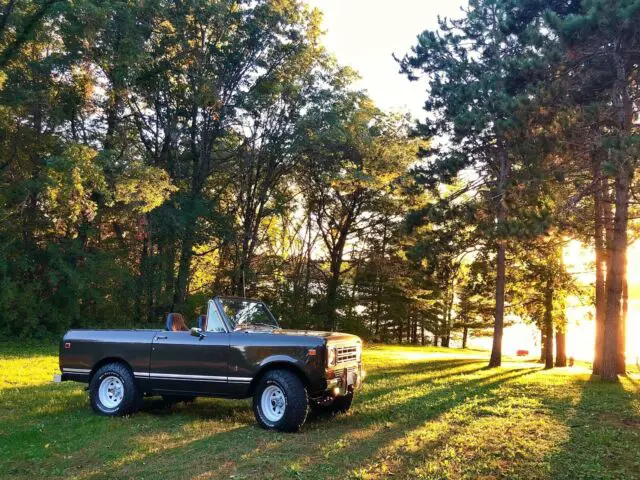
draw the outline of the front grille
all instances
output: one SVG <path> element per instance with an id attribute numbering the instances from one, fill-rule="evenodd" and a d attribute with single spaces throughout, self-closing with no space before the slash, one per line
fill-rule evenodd
<path id="1" fill-rule="evenodd" d="M 336 347 L 336 363 L 338 364 L 350 362 L 357 360 L 357 354 L 358 346 L 347 346 L 343 347 Z"/>
<path id="2" fill-rule="evenodd" d="M 336 370 L 335 373 L 336 378 L 341 379 L 343 376 L 344 370 L 342 369 L 338 370 Z M 353 366 L 347 368 L 347 375 L 350 373 L 356 372 L 357 371 L 357 367 Z"/>

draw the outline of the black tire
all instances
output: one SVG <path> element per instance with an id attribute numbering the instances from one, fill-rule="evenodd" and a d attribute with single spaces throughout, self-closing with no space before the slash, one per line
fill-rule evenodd
<path id="1" fill-rule="evenodd" d="M 351 407 L 354 397 L 353 390 L 345 395 L 336 397 L 332 399 L 325 399 L 311 402 L 311 407 L 315 414 L 330 414 L 332 415 L 346 413 Z"/>
<path id="2" fill-rule="evenodd" d="M 189 403 L 193 403 L 197 396 L 181 395 L 162 395 L 163 400 L 166 405 L 173 405 L 180 402 Z"/>
<path id="3" fill-rule="evenodd" d="M 308 394 L 305 386 L 299 377 L 294 373 L 284 370 L 273 370 L 265 374 L 259 382 L 256 388 L 253 399 L 253 408 L 256 419 L 262 428 L 272 430 L 276 430 L 284 432 L 295 432 L 299 430 L 305 422 L 309 407 Z M 281 418 L 276 420 L 269 419 L 263 410 L 261 403 L 264 392 L 269 386 L 276 386 L 284 395 L 284 412 Z"/>
<path id="4" fill-rule="evenodd" d="M 142 401 L 142 396 L 136 383 L 133 375 L 128 367 L 121 363 L 111 363 L 103 366 L 95 372 L 90 381 L 89 386 L 90 403 L 92 408 L 96 413 L 109 416 L 119 416 L 131 414 L 137 411 L 141 407 Z M 114 382 L 114 378 L 119 380 L 123 392 L 121 400 L 116 406 L 105 405 L 100 398 L 100 388 L 103 382 Z"/>

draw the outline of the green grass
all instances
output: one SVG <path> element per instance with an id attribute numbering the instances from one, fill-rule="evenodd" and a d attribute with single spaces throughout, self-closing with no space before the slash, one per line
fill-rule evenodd
<path id="1" fill-rule="evenodd" d="M 378 347 L 366 350 L 365 361 L 369 375 L 349 414 L 341 417 L 310 419 L 300 434 L 283 434 L 264 431 L 256 426 L 249 402 L 199 398 L 194 405 L 166 408 L 156 399 L 146 399 L 143 411 L 128 418 L 101 418 L 90 411 L 83 385 L 71 383 L 53 384 L 49 379 L 58 371 L 56 347 L 0 347 L 0 478 L 59 477 L 77 479 L 287 478 L 316 479 L 326 478 L 533 479 L 640 479 L 640 379 L 636 373 L 614 385 L 590 380 L 589 372 L 582 367 L 543 372 L 538 364 L 508 361 L 502 369 L 487 370 L 483 352 L 426 348 Z"/>

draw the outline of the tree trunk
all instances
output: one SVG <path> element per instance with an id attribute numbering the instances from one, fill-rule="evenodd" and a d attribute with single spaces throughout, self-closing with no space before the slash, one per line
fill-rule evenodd
<path id="1" fill-rule="evenodd" d="M 141 321 L 143 317 L 147 317 L 143 313 L 143 305 L 145 302 L 144 295 L 146 291 L 145 284 L 150 281 L 147 274 L 149 269 L 147 265 L 148 259 L 148 242 L 147 238 L 142 238 L 142 250 L 140 256 L 138 277 L 137 275 L 136 282 L 135 309 L 136 321 Z"/>
<path id="2" fill-rule="evenodd" d="M 156 276 L 152 273 L 156 270 L 153 268 L 156 264 L 153 252 L 153 244 L 151 240 L 148 240 L 149 248 L 149 254 L 147 258 L 147 264 L 146 268 L 147 270 L 145 274 L 147 278 L 146 283 L 146 315 L 147 323 L 152 324 L 155 320 L 155 313 L 154 309 L 155 305 L 155 295 L 154 297 L 155 290 Z"/>
<path id="3" fill-rule="evenodd" d="M 449 348 L 450 344 L 452 325 L 453 313 L 453 309 L 455 293 L 455 285 L 452 279 L 449 289 L 446 305 L 446 309 L 444 327 L 444 334 L 442 340 L 442 346 Z"/>
<path id="4" fill-rule="evenodd" d="M 620 369 L 619 360 L 621 308 L 624 268 L 626 258 L 628 209 L 630 174 L 624 166 L 619 166 L 615 181 L 615 209 L 613 239 L 608 247 L 610 260 L 607 271 L 607 308 L 604 329 L 603 357 L 601 375 L 604 380 L 616 380 Z"/>
<path id="5" fill-rule="evenodd" d="M 332 272 L 332 274 L 328 281 L 326 301 L 326 307 L 327 305 L 325 329 L 331 331 L 335 329 L 336 325 L 337 315 L 336 311 L 337 307 L 337 303 L 339 279 L 339 273 Z"/>
<path id="6" fill-rule="evenodd" d="M 543 323 L 540 327 L 541 351 L 539 362 L 541 363 L 545 363 L 546 355 L 546 338 L 545 327 Z"/>
<path id="7" fill-rule="evenodd" d="M 444 334 L 442 337 L 442 346 L 445 347 L 449 348 L 450 346 L 451 327 L 450 324 L 451 320 L 450 319 L 450 311 L 448 311 L 445 319 L 444 330 Z"/>
<path id="8" fill-rule="evenodd" d="M 624 287 L 626 264 L 628 213 L 631 180 L 633 176 L 633 166 L 630 158 L 621 158 L 615 159 L 618 163 L 615 178 L 615 210 L 612 242 L 608 245 L 610 254 L 610 263 L 607 267 L 607 309 L 604 328 L 604 339 L 601 377 L 605 380 L 617 380 L 617 374 L 623 374 L 627 371 L 624 362 L 624 348 L 621 344 L 621 304 Z M 629 138 L 634 117 L 633 105 L 628 91 L 629 81 L 624 60 L 616 49 L 613 56 L 616 76 L 612 91 L 612 104 L 615 109 L 621 141 L 625 142 Z"/>
<path id="9" fill-rule="evenodd" d="M 269 187 L 270 181 L 266 180 L 267 184 L 263 186 L 261 191 L 257 199 L 251 198 L 247 199 L 247 205 L 243 213 L 244 217 L 239 267 L 236 273 L 235 284 L 235 291 L 246 297 L 246 293 L 247 281 L 252 281 L 251 270 L 251 265 L 254 258 L 255 251 L 258 241 L 258 237 L 261 223 L 264 217 L 264 213 L 265 205 L 269 197 Z M 266 174 L 268 178 L 272 178 L 272 174 Z"/>
<path id="10" fill-rule="evenodd" d="M 627 265 L 626 253 L 625 255 L 622 279 L 622 300 L 619 336 L 618 340 L 619 344 L 618 349 L 618 358 L 617 367 L 618 373 L 624 375 L 626 372 L 626 332 L 628 309 L 628 294 Z"/>
<path id="11" fill-rule="evenodd" d="M 305 256 L 305 271 L 303 289 L 303 295 L 301 308 L 303 312 L 308 308 L 309 300 L 309 295 L 311 275 L 312 255 L 313 246 L 312 235 L 312 224 L 310 208 L 308 206 L 307 215 L 307 242 Z"/>
<path id="12" fill-rule="evenodd" d="M 189 212 L 185 222 L 187 222 L 183 238 L 178 270 L 175 287 L 172 306 L 172 310 L 181 309 L 186 303 L 188 288 L 191 261 L 193 256 L 193 249 L 195 238 L 195 230 L 197 219 L 193 212 Z"/>
<path id="13" fill-rule="evenodd" d="M 545 307 L 544 318 L 545 340 L 545 369 L 550 369 L 554 367 L 553 350 L 554 331 L 553 326 L 553 288 L 549 280 L 545 293 Z"/>
<path id="14" fill-rule="evenodd" d="M 464 327 L 463 328 L 462 347 L 464 349 L 468 348 L 467 347 L 468 331 L 468 327 L 466 326 Z"/>
<path id="15" fill-rule="evenodd" d="M 337 307 L 340 283 L 341 279 L 344 250 L 352 221 L 348 220 L 344 222 L 339 233 L 338 239 L 333 246 L 331 252 L 330 275 L 327 288 L 326 304 L 327 309 L 325 329 L 329 330 L 335 330 L 337 322 Z"/>
<path id="16" fill-rule="evenodd" d="M 382 307 L 381 296 L 382 295 L 378 294 L 376 300 L 375 316 L 374 329 L 374 334 L 376 337 L 379 335 L 380 327 L 380 322 Z"/>
<path id="17" fill-rule="evenodd" d="M 566 367 L 567 363 L 566 352 L 566 334 L 564 329 L 559 327 L 556 331 L 556 356 L 555 367 Z"/>
<path id="18" fill-rule="evenodd" d="M 502 351 L 502 342 L 504 322 L 504 314 L 505 292 L 506 247 L 503 239 L 499 239 L 497 248 L 496 282 L 495 305 L 495 318 L 492 348 L 489 367 L 497 367 L 501 365 Z M 505 222 L 507 216 L 506 195 L 507 184 L 509 175 L 510 166 L 508 157 L 505 151 L 501 148 L 500 155 L 500 172 L 498 186 L 497 226 L 499 230 Z M 503 233 L 499 231 L 498 236 Z"/>
<path id="19" fill-rule="evenodd" d="M 502 349 L 502 342 L 504 319 L 505 280 L 505 245 L 501 241 L 498 246 L 497 259 L 496 288 L 495 320 L 494 327 L 492 349 L 489 367 L 497 367 L 501 365 Z"/>
<path id="20" fill-rule="evenodd" d="M 107 127 L 103 144 L 104 150 L 111 150 L 115 148 L 117 143 L 117 132 L 119 121 L 119 119 L 123 104 L 123 96 L 122 87 L 119 82 L 114 80 L 110 99 L 106 109 L 106 121 Z"/>
<path id="21" fill-rule="evenodd" d="M 595 326 L 595 338 L 593 368 L 593 374 L 598 375 L 601 373 L 601 367 L 603 350 L 604 334 L 604 326 L 606 311 L 606 286 L 605 279 L 606 265 L 605 220 L 605 211 L 603 195 L 604 181 L 602 177 L 600 158 L 594 158 L 593 163 L 593 174 L 595 183 L 594 194 L 594 211 L 595 229 L 594 233 L 596 278 L 595 281 L 595 307 L 596 311 Z"/>
<path id="22" fill-rule="evenodd" d="M 381 276 L 378 265 L 376 267 L 375 283 L 376 297 L 376 312 L 374 336 L 378 336 L 379 334 L 382 302 L 383 285 Z M 387 238 L 387 224 L 385 221 L 383 228 L 383 232 L 381 248 L 381 258 L 383 262 L 385 260 L 388 239 Z"/>

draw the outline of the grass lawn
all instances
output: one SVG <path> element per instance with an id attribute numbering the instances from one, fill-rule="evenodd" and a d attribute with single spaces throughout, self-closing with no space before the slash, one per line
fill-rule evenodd
<path id="1" fill-rule="evenodd" d="M 158 399 L 146 399 L 143 411 L 128 418 L 104 418 L 91 413 L 83 385 L 73 383 L 53 384 L 50 377 L 58 372 L 56 347 L 23 348 L 0 346 L 0 478 L 62 477 L 76 479 L 290 478 L 317 479 L 325 478 L 532 479 L 640 479 L 640 376 L 634 373 L 615 385 L 591 381 L 588 371 L 580 367 L 543 372 L 538 364 L 513 361 L 494 371 L 485 369 L 486 355 L 481 352 L 414 347 L 377 347 L 366 350 L 365 361 L 369 375 L 350 413 L 342 417 L 310 419 L 300 434 L 283 434 L 264 431 L 256 426 L 249 402 L 200 398 L 191 406 L 164 407 Z"/>

